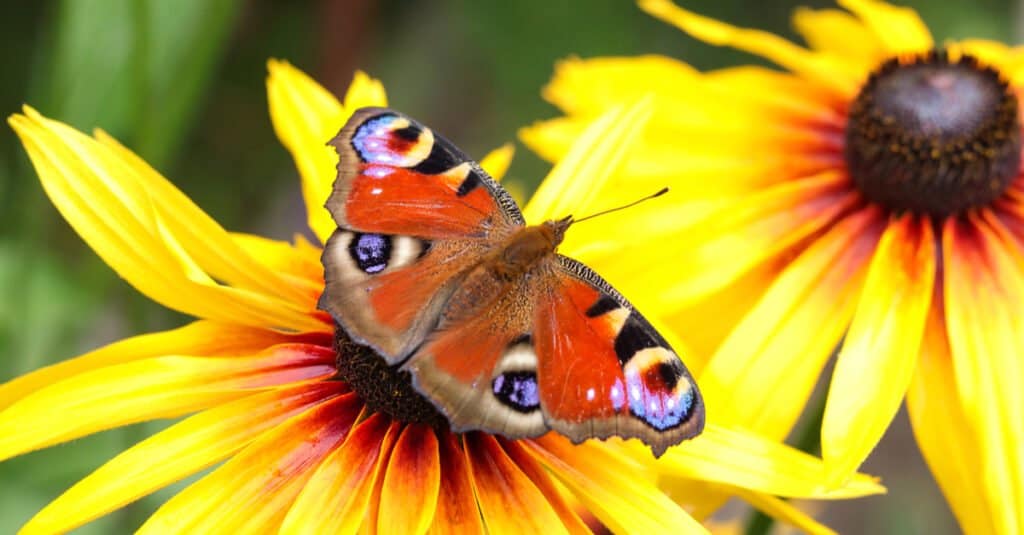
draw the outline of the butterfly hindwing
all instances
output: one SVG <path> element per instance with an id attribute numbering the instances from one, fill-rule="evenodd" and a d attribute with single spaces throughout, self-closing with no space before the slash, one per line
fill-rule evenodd
<path id="1" fill-rule="evenodd" d="M 587 438 L 616 436 L 640 438 L 659 456 L 667 447 L 701 433 L 704 421 L 703 403 L 695 383 L 679 357 L 649 323 L 616 291 L 595 273 L 581 263 L 563 256 L 556 256 L 557 274 L 547 290 L 539 295 L 534 314 L 535 320 L 533 333 L 538 361 L 537 377 L 541 405 L 548 425 L 577 442 Z"/>
<path id="2" fill-rule="evenodd" d="M 512 199 L 488 174 L 449 142 L 401 113 L 379 107 L 359 109 L 331 142 L 339 154 L 338 175 L 327 206 L 339 227 L 325 245 L 323 257 L 326 287 L 320 303 L 356 340 L 374 347 L 391 364 L 401 361 L 429 333 L 459 276 L 486 252 L 492 232 L 522 223 L 522 216 Z"/>
<path id="3" fill-rule="evenodd" d="M 540 397 L 537 380 L 537 357 L 533 350 L 531 337 L 524 333 L 513 335 L 512 331 L 489 332 L 480 323 L 487 320 L 474 320 L 473 324 L 484 329 L 475 331 L 467 330 L 446 331 L 435 341 L 411 359 L 408 367 L 413 373 L 418 389 L 429 397 L 446 416 L 453 430 L 458 431 L 482 430 L 512 438 L 534 437 L 546 433 L 549 429 L 540 406 Z"/>
<path id="4" fill-rule="evenodd" d="M 454 430 L 463 431 L 478 429 L 515 438 L 536 436 L 549 430 L 540 410 L 536 376 L 537 361 L 529 331 L 532 321 L 529 311 L 532 305 L 535 282 L 523 279 L 503 283 L 482 265 L 468 274 L 451 297 L 436 329 L 404 367 L 412 373 L 414 385 L 443 412 Z"/>

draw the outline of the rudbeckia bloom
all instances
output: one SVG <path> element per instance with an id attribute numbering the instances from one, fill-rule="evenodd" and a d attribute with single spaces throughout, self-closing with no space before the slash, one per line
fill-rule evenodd
<path id="1" fill-rule="evenodd" d="M 0 460 L 133 422 L 188 416 L 114 457 L 44 508 L 23 529 L 24 534 L 67 531 L 188 476 L 215 467 L 164 504 L 143 525 L 140 532 L 440 533 L 588 531 L 583 519 L 594 519 L 618 532 L 701 532 L 703 526 L 656 486 L 657 468 L 646 450 L 621 441 L 573 443 L 556 434 L 519 442 L 478 432 L 455 434 L 422 421 L 423 401 L 409 387 L 408 378 L 387 367 L 367 349 L 352 343 L 315 304 L 324 286 L 319 248 L 298 236 L 293 244 L 227 232 L 145 162 L 101 131 L 90 137 L 28 108 L 10 118 L 55 206 L 83 239 L 129 284 L 159 303 L 199 319 L 181 328 L 127 339 L 0 384 Z M 877 484 L 863 475 L 838 492 L 823 488 L 821 461 L 770 441 L 709 424 L 704 436 L 665 456 L 696 485 L 731 489 L 771 512 L 813 530 L 824 529 L 772 496 L 843 497 L 879 492 Z M 289 64 L 271 61 L 268 88 L 273 127 L 298 164 L 312 232 L 322 241 L 335 229 L 323 205 L 334 178 L 337 155 L 326 144 L 357 107 L 387 104 L 380 83 L 358 74 L 343 103 Z M 611 111 L 589 127 L 525 210 L 529 218 L 542 218 L 574 201 L 586 208 L 588 187 L 605 181 L 650 113 L 649 101 Z M 482 161 L 500 177 L 512 154 L 503 148 Z"/>
<path id="2" fill-rule="evenodd" d="M 649 275 L 664 282 L 656 291 L 628 285 L 627 266 L 605 265 L 605 275 L 629 293 L 651 294 L 679 333 L 710 333 L 701 341 L 711 353 L 698 377 L 710 412 L 723 411 L 723 419 L 769 437 L 782 438 L 792 429 L 830 355 L 839 347 L 820 434 L 830 483 L 844 481 L 877 444 L 906 395 L 917 442 L 964 529 L 979 533 L 1017 533 L 1024 528 L 1024 187 L 1021 170 L 1020 96 L 1024 86 L 1024 50 L 981 39 L 937 44 L 914 11 L 872 0 L 839 0 L 844 9 L 798 10 L 793 20 L 808 49 L 763 31 L 738 28 L 689 12 L 666 0 L 643 0 L 642 9 L 706 42 L 738 48 L 777 63 L 784 71 L 748 66 L 703 73 L 666 57 L 572 59 L 561 64 L 544 95 L 568 115 L 523 131 L 526 142 L 549 159 L 561 156 L 568 140 L 589 118 L 612 103 L 654 93 L 656 112 L 629 164 L 623 188 L 671 185 L 678 205 L 645 208 L 652 223 L 628 242 L 639 249 L 658 242 L 660 254 L 647 257 Z M 619 250 L 594 253 L 590 262 L 631 256 Z M 610 226 L 593 232 L 615 233 Z"/>

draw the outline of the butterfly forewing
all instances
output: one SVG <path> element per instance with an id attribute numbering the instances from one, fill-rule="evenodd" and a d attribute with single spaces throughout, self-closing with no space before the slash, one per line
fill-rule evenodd
<path id="1" fill-rule="evenodd" d="M 478 236 L 500 222 L 510 225 L 523 225 L 522 214 L 509 195 L 481 168 L 452 144 L 426 127 L 400 113 L 380 108 L 364 108 L 356 112 L 331 143 L 339 153 L 338 176 L 326 205 L 340 228 L 385 234 L 410 235 L 433 239 Z"/>
<path id="2" fill-rule="evenodd" d="M 402 361 L 435 325 L 447 296 L 451 293 L 456 279 L 479 260 L 479 255 L 490 249 L 494 233 L 521 223 L 522 217 L 514 202 L 486 172 L 446 140 L 408 117 L 388 109 L 367 108 L 358 110 L 331 143 L 339 153 L 338 176 L 326 205 L 340 228 L 326 243 L 323 257 L 326 287 L 320 303 L 356 340 L 372 346 L 392 364 Z"/>

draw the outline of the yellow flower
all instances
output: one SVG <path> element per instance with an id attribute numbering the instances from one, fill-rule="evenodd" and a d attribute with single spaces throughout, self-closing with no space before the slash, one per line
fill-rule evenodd
<path id="1" fill-rule="evenodd" d="M 193 532 L 378 533 L 586 532 L 581 514 L 619 532 L 703 532 L 703 527 L 656 486 L 657 472 L 647 451 L 621 441 L 572 443 L 556 434 L 519 442 L 478 432 L 456 434 L 402 421 L 375 407 L 353 384 L 338 379 L 342 362 L 383 362 L 367 349 L 350 343 L 315 306 L 323 287 L 320 248 L 298 237 L 292 244 L 226 231 L 151 167 L 101 131 L 91 138 L 28 107 L 9 121 L 24 144 L 51 200 L 79 235 L 127 282 L 158 303 L 199 319 L 178 329 L 130 338 L 0 384 L 0 460 L 129 423 L 191 415 L 117 455 L 44 508 L 23 529 L 24 534 L 68 531 L 188 476 L 220 464 L 164 504 L 141 528 L 142 533 Z M 824 465 L 811 457 L 767 440 L 710 425 L 704 436 L 673 452 L 671 462 L 695 484 L 730 489 L 811 530 L 824 529 L 771 496 L 845 497 L 880 492 L 880 487 L 864 475 L 836 492 L 820 485 Z M 322 205 L 334 179 L 337 154 L 326 145 L 356 107 L 387 104 L 381 84 L 359 73 L 342 104 L 312 80 L 285 62 L 271 61 L 267 84 L 274 128 L 297 162 L 312 230 L 323 241 L 335 228 Z M 651 111 L 647 101 L 608 112 L 586 130 L 526 209 L 530 217 L 542 217 L 567 199 L 586 200 L 581 173 L 598 182 L 609 176 Z M 500 176 L 512 155 L 508 146 L 483 159 L 484 166 Z M 380 365 L 373 373 L 390 373 Z"/>
<path id="2" fill-rule="evenodd" d="M 839 0 L 848 11 L 798 9 L 792 22 L 809 45 L 807 49 L 764 31 L 738 28 L 687 11 L 666 0 L 642 0 L 643 10 L 709 43 L 734 47 L 774 61 L 784 72 L 747 65 L 704 73 L 666 57 L 571 59 L 562 63 L 544 94 L 567 115 L 523 131 L 524 141 L 548 159 L 560 157 L 570 139 L 594 114 L 613 103 L 653 94 L 655 114 L 630 160 L 621 186 L 641 191 L 656 184 L 672 186 L 677 203 L 645 207 L 650 225 L 618 230 L 611 224 L 589 230 L 611 237 L 630 232 L 636 250 L 658 244 L 659 254 L 645 257 L 647 276 L 664 283 L 654 289 L 629 285 L 628 251 L 612 248 L 586 256 L 632 296 L 635 291 L 682 334 L 709 353 L 699 377 L 710 414 L 774 439 L 790 432 L 833 350 L 840 346 L 826 404 L 821 438 L 830 484 L 841 482 L 865 459 L 889 425 L 906 394 L 912 423 L 921 449 L 964 529 L 977 533 L 1017 533 L 1024 529 L 1024 194 L 1021 172 L 1020 96 L 1024 88 L 1024 50 L 980 39 L 936 44 L 915 11 L 873 0 Z"/>

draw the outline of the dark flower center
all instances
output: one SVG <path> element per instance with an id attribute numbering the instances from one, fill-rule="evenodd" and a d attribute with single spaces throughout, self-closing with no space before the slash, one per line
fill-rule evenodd
<path id="1" fill-rule="evenodd" d="M 852 179 L 867 198 L 897 212 L 908 211 L 943 217 L 988 204 L 1000 197 L 1019 171 L 1021 150 L 1021 128 L 1016 94 L 995 70 L 966 55 L 953 58 L 945 51 L 937 51 L 921 56 L 888 60 L 871 75 L 850 107 L 846 133 L 845 156 Z"/>
<path id="2" fill-rule="evenodd" d="M 426 424 L 438 430 L 448 429 L 447 419 L 425 398 L 412 387 L 410 374 L 387 365 L 383 358 L 370 348 L 353 342 L 341 328 L 337 326 L 334 341 L 339 379 L 344 380 L 363 400 L 369 410 L 383 413 L 401 422 Z"/>

